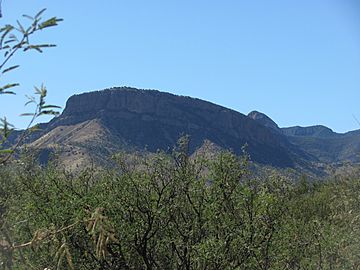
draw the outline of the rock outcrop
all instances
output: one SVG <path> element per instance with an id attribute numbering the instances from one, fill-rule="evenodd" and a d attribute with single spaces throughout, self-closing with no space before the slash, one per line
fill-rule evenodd
<path id="1" fill-rule="evenodd" d="M 277 124 L 269 117 L 263 113 L 257 111 L 253 111 L 248 114 L 248 117 L 256 121 L 262 125 L 272 129 L 273 130 L 277 132 L 281 132 L 281 131 Z"/>

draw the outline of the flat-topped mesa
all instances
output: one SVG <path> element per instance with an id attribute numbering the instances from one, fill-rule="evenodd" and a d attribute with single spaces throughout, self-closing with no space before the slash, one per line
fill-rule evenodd
<path id="1" fill-rule="evenodd" d="M 242 154 L 242 146 L 247 144 L 249 153 L 254 160 L 263 163 L 284 167 L 292 167 L 294 163 L 293 156 L 287 149 L 287 142 L 281 137 L 275 135 L 272 131 L 246 116 L 236 111 L 199 99 L 175 95 L 154 90 L 141 90 L 125 87 L 121 87 L 75 95 L 70 97 L 62 114 L 51 122 L 49 127 L 53 128 L 60 125 L 72 125 L 93 119 L 97 119 L 124 141 L 139 148 L 146 148 L 151 151 L 159 149 L 168 149 L 173 147 L 180 136 L 184 134 L 191 135 L 191 152 L 201 146 L 206 139 L 225 149 L 230 149 L 238 154 Z"/>
<path id="2" fill-rule="evenodd" d="M 254 125 L 253 121 L 249 121 L 246 116 L 233 110 L 205 101 L 199 99 L 166 93 L 155 90 L 140 90 L 133 88 L 121 87 L 75 95 L 70 97 L 63 112 L 58 121 L 64 120 L 72 124 L 96 118 L 131 119 L 137 120 L 140 116 L 142 121 L 163 120 L 169 119 L 175 125 L 182 125 L 191 124 L 194 128 L 199 126 L 215 126 L 226 129 L 241 128 L 250 125 Z"/>
<path id="3" fill-rule="evenodd" d="M 63 115 L 66 116 L 77 114 L 94 114 L 98 115 L 106 111 L 110 112 L 126 111 L 132 113 L 147 114 L 151 114 L 163 117 L 163 116 L 168 117 L 180 116 L 184 111 L 184 109 L 189 110 L 192 112 L 201 112 L 205 111 L 211 113 L 212 115 L 220 113 L 224 114 L 229 113 L 236 114 L 244 118 L 245 116 L 237 112 L 209 102 L 194 98 L 176 95 L 155 90 L 140 90 L 133 88 L 122 87 L 118 88 L 113 88 L 100 91 L 90 92 L 72 96 L 67 102 Z"/>
<path id="4" fill-rule="evenodd" d="M 160 97 L 169 96 L 173 96 L 173 95 L 153 90 L 139 90 L 134 88 L 122 87 L 117 88 L 113 88 L 100 91 L 95 91 L 71 96 L 68 100 L 63 114 L 67 115 L 83 113 L 98 113 L 105 110 L 114 111 L 120 111 L 125 109 L 132 112 L 145 113 L 154 112 L 156 109 L 155 99 Z"/>

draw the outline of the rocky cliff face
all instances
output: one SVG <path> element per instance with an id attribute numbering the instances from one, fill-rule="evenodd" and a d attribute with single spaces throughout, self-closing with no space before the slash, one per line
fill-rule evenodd
<path id="1" fill-rule="evenodd" d="M 232 150 L 238 154 L 242 153 L 242 147 L 246 144 L 252 159 L 260 163 L 283 167 L 293 167 L 302 153 L 296 149 L 281 136 L 276 135 L 267 128 L 248 117 L 240 113 L 215 104 L 198 99 L 170 94 L 152 90 L 142 90 L 121 87 L 76 95 L 69 98 L 63 113 L 48 124 L 47 131 L 60 126 L 74 125 L 97 118 L 111 133 L 127 145 L 141 149 L 146 149 L 153 152 L 158 149 L 167 150 L 172 148 L 180 136 L 185 134 L 190 135 L 191 141 L 190 150 L 193 151 L 202 145 L 206 139 L 223 148 Z"/>
<path id="2" fill-rule="evenodd" d="M 272 129 L 273 130 L 277 132 L 281 132 L 280 129 L 276 123 L 269 117 L 263 113 L 257 111 L 253 111 L 248 114 L 248 117 L 256 121 L 262 125 Z"/>

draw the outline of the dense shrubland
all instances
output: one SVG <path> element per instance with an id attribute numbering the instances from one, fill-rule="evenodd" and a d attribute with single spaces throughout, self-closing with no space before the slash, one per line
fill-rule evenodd
<path id="1" fill-rule="evenodd" d="M 43 169 L 29 159 L 16 164 L 0 167 L 0 264 L 3 269 L 225 269 L 360 269 L 360 199 L 360 181 L 357 175 L 326 180 L 309 182 L 305 179 L 295 182 L 274 172 L 262 177 L 253 175 L 248 168 L 248 159 L 246 155 L 240 158 L 228 152 L 223 152 L 210 160 L 202 156 L 190 158 L 186 152 L 186 140 L 181 142 L 172 155 L 162 153 L 129 159 L 125 154 L 118 154 L 115 158 L 118 165 L 115 169 L 100 171 L 88 169 L 76 175 L 61 171 L 54 163 Z"/>

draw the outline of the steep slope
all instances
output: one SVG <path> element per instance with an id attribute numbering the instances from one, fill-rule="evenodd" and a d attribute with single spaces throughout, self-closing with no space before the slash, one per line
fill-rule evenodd
<path id="1" fill-rule="evenodd" d="M 262 125 L 266 127 L 270 128 L 275 131 L 281 133 L 281 131 L 277 124 L 269 117 L 263 113 L 257 111 L 253 111 L 248 114 L 248 117 L 256 121 Z"/>
<path id="2" fill-rule="evenodd" d="M 121 150 L 127 149 L 117 137 L 113 136 L 100 120 L 96 119 L 92 119 L 77 124 L 69 125 L 62 125 L 54 127 L 47 132 L 43 131 L 44 134 L 37 139 L 27 145 L 28 147 L 39 151 L 40 163 L 46 163 L 52 155 L 56 155 L 62 163 L 68 170 L 72 171 L 78 168 L 86 167 L 92 164 L 105 165 L 111 155 Z"/>
<path id="3" fill-rule="evenodd" d="M 83 130 L 88 123 L 94 121 L 101 124 L 101 129 L 106 131 L 107 137 L 100 140 L 88 137 L 87 144 L 102 147 L 99 141 L 107 140 L 107 150 L 111 144 L 114 150 L 126 148 L 137 149 L 154 152 L 160 149 L 167 151 L 173 147 L 180 136 L 184 134 L 190 135 L 190 151 L 193 152 L 198 148 L 202 146 L 205 140 L 209 141 L 221 148 L 233 150 L 237 154 L 242 154 L 242 147 L 246 144 L 249 153 L 254 161 L 279 167 L 294 167 L 303 162 L 306 154 L 288 142 L 285 136 L 276 134 L 266 127 L 238 112 L 198 99 L 170 94 L 152 90 L 144 90 L 122 87 L 86 93 L 70 97 L 62 114 L 48 123 L 42 135 L 33 145 L 44 147 L 50 146 L 55 138 L 58 145 L 69 144 L 78 144 L 78 138 L 81 133 L 93 133 L 93 128 Z M 68 134 L 77 134 L 75 138 Z"/>

